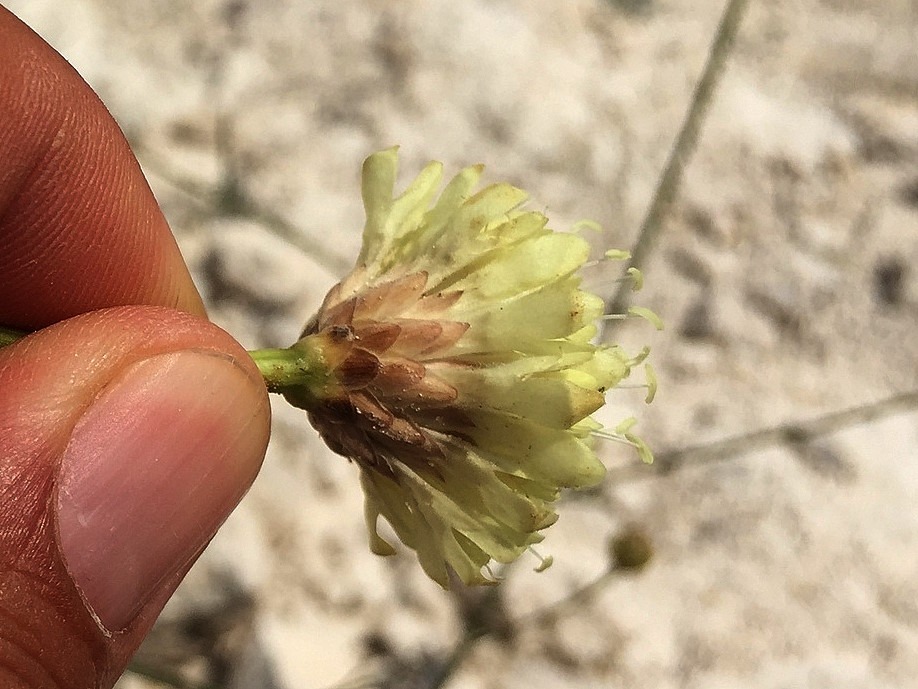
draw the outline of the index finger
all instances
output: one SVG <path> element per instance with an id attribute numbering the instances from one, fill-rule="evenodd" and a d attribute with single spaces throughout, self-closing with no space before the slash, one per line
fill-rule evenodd
<path id="1" fill-rule="evenodd" d="M 0 7 L 0 325 L 33 330 L 78 314 L 110 306 L 134 304 L 160 305 L 203 314 L 203 306 L 163 215 L 119 127 L 94 92 L 59 54 L 5 8 Z"/>

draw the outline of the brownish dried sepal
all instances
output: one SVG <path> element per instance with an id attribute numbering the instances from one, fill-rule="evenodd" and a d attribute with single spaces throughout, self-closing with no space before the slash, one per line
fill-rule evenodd
<path id="1" fill-rule="evenodd" d="M 331 290 L 317 315 L 309 323 L 303 336 L 322 339 L 321 349 L 332 376 L 321 396 L 310 402 L 309 419 L 332 450 L 372 469 L 391 475 L 387 457 L 396 456 L 416 471 L 438 478 L 437 464 L 444 456 L 435 436 L 445 433 L 460 435 L 460 427 L 469 423 L 467 418 L 458 419 L 449 406 L 459 396 L 455 388 L 429 372 L 424 361 L 442 360 L 468 329 L 468 324 L 438 317 L 461 296 L 461 292 L 426 294 L 427 273 L 419 272 L 355 292 L 345 299 L 349 287 L 341 282 Z M 402 317 L 404 313 L 419 314 L 420 318 Z"/>

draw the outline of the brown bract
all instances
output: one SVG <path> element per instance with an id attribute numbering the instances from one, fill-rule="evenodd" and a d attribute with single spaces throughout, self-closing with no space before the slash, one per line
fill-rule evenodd
<path id="1" fill-rule="evenodd" d="M 310 421 L 333 451 L 359 463 L 362 467 L 395 477 L 390 464 L 396 458 L 418 472 L 422 467 L 438 476 L 437 465 L 445 456 L 436 439 L 439 434 L 459 435 L 470 423 L 463 413 L 449 406 L 458 396 L 456 388 L 429 372 L 424 362 L 443 359 L 468 328 L 468 324 L 442 318 L 445 309 L 461 298 L 461 291 L 426 295 L 427 273 L 419 272 L 369 287 L 346 297 L 353 275 L 336 285 L 329 293 L 316 316 L 307 325 L 302 337 L 322 338 L 321 349 L 332 378 L 327 386 L 307 407 Z M 406 311 L 421 317 L 402 317 Z"/>

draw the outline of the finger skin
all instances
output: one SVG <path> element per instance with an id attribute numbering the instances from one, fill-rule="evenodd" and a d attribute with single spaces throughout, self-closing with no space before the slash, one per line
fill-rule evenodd
<path id="1" fill-rule="evenodd" d="M 0 686 L 11 689 L 88 689 L 113 685 L 184 572 L 178 572 L 164 593 L 148 603 L 122 633 L 108 634 L 89 611 L 65 567 L 55 523 L 55 488 L 60 460 L 75 424 L 88 406 L 122 370 L 148 357 L 184 350 L 210 351 L 232 359 L 260 382 L 259 373 L 246 353 L 224 332 L 204 319 L 159 307 L 120 307 L 86 314 L 47 328 L 0 351 L 0 568 Z M 265 390 L 255 385 L 250 401 L 264 447 L 268 439 L 269 409 Z M 253 465 L 251 479 L 259 467 Z"/>
<path id="2" fill-rule="evenodd" d="M 4 8 L 0 7 L 0 324 L 30 331 L 87 311 L 110 306 L 133 304 L 155 304 L 201 314 L 205 313 L 168 226 L 119 127 L 98 98 L 73 68 L 35 33 Z"/>

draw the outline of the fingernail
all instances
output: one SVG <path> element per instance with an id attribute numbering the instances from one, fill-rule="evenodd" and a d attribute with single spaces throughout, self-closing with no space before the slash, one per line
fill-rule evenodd
<path id="1" fill-rule="evenodd" d="M 150 599 L 165 600 L 164 587 L 176 585 L 177 574 L 189 566 L 247 490 L 260 465 L 267 440 L 267 410 L 261 383 L 228 358 L 213 354 L 185 351 L 148 358 L 127 368 L 95 400 L 76 425 L 62 459 L 58 485 L 57 504 L 59 542 L 64 562 L 88 606 L 106 629 L 113 632 L 126 628 Z"/>

